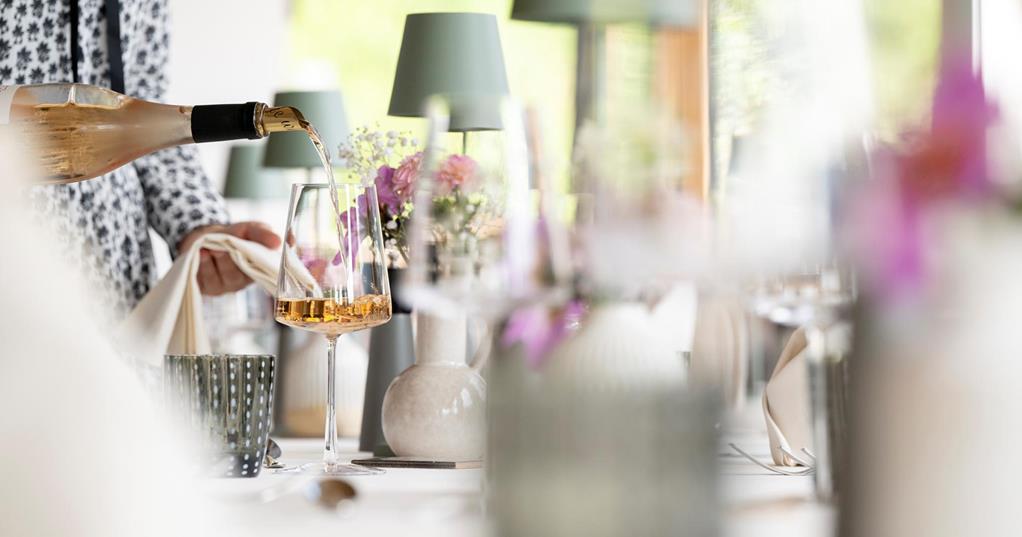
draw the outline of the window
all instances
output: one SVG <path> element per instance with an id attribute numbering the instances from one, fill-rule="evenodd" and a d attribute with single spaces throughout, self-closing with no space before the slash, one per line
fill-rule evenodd
<path id="1" fill-rule="evenodd" d="M 506 66 L 511 92 L 525 104 L 537 105 L 544 118 L 547 145 L 569 155 L 574 126 L 574 86 L 576 35 L 574 27 L 509 20 L 511 0 L 374 0 L 370 2 L 338 2 L 334 0 L 297 0 L 293 7 L 290 52 L 292 71 L 287 74 L 288 80 L 297 85 L 324 85 L 324 81 L 315 79 L 325 70 L 333 73 L 337 79 L 326 83 L 338 85 L 343 93 L 351 128 L 379 125 L 383 129 L 407 130 L 418 136 L 425 125 L 414 119 L 388 117 L 387 112 L 405 19 L 407 13 L 445 11 L 467 11 L 493 13 L 498 17 Z"/>

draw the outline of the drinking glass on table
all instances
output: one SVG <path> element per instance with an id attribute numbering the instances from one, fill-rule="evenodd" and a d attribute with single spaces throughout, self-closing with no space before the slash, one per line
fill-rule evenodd
<path id="1" fill-rule="evenodd" d="M 341 335 L 381 325 L 390 320 L 392 311 L 389 283 L 384 264 L 383 244 L 375 185 L 338 184 L 335 194 L 327 184 L 295 184 L 292 191 L 275 305 L 275 318 L 280 323 L 300 329 L 324 334 L 328 342 L 327 369 L 327 407 L 323 466 L 307 465 L 302 471 L 315 474 L 342 475 L 377 473 L 362 467 L 338 463 L 336 450 L 335 389 L 335 350 L 337 338 Z"/>
<path id="2" fill-rule="evenodd" d="M 808 345 L 806 350 L 809 387 L 810 415 L 814 451 L 811 455 L 816 493 L 820 500 L 832 500 L 841 488 L 844 447 L 847 441 L 848 349 L 851 343 L 850 318 L 856 295 L 855 275 L 844 262 L 832 261 L 808 265 L 801 270 L 758 278 L 749 293 L 751 307 L 755 314 L 781 326 L 804 329 Z"/>

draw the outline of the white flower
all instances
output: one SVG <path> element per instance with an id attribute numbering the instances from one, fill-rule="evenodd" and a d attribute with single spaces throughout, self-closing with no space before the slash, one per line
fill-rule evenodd
<path id="1" fill-rule="evenodd" d="M 397 227 L 397 222 L 393 220 L 391 220 L 385 224 L 386 229 L 391 230 L 396 230 L 398 226 Z"/>

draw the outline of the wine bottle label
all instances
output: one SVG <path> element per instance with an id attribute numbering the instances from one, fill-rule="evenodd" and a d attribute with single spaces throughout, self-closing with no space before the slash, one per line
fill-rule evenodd
<path id="1" fill-rule="evenodd" d="M 11 108 L 14 96 L 20 86 L 16 85 L 0 85 L 0 125 L 9 124 Z"/>

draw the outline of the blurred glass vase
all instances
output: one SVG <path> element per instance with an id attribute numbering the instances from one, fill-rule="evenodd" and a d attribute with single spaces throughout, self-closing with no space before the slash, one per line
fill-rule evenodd
<path id="1" fill-rule="evenodd" d="M 564 535 L 610 536 L 631 535 L 684 535 L 712 537 L 719 534 L 715 425 L 718 413 L 715 399 L 664 384 L 636 389 L 629 382 L 614 390 L 528 367 L 520 346 L 505 349 L 494 359 L 490 369 L 489 431 L 487 462 L 487 503 L 499 537 L 540 537 Z"/>
<path id="2" fill-rule="evenodd" d="M 929 246 L 933 264 L 921 292 L 908 299 L 873 294 L 860 310 L 852 367 L 851 430 L 848 461 L 849 489 L 841 498 L 842 537 L 897 535 L 1010 535 L 1018 532 L 1018 476 L 1022 474 L 1022 461 L 1012 447 L 1022 442 L 1022 400 L 1018 397 L 1022 365 L 1016 358 L 1022 351 L 1016 320 L 1022 312 L 1022 254 L 1017 246 L 1022 236 L 1016 212 L 993 210 L 985 204 L 970 214 L 942 213 L 932 229 L 940 229 L 938 242 Z"/>

